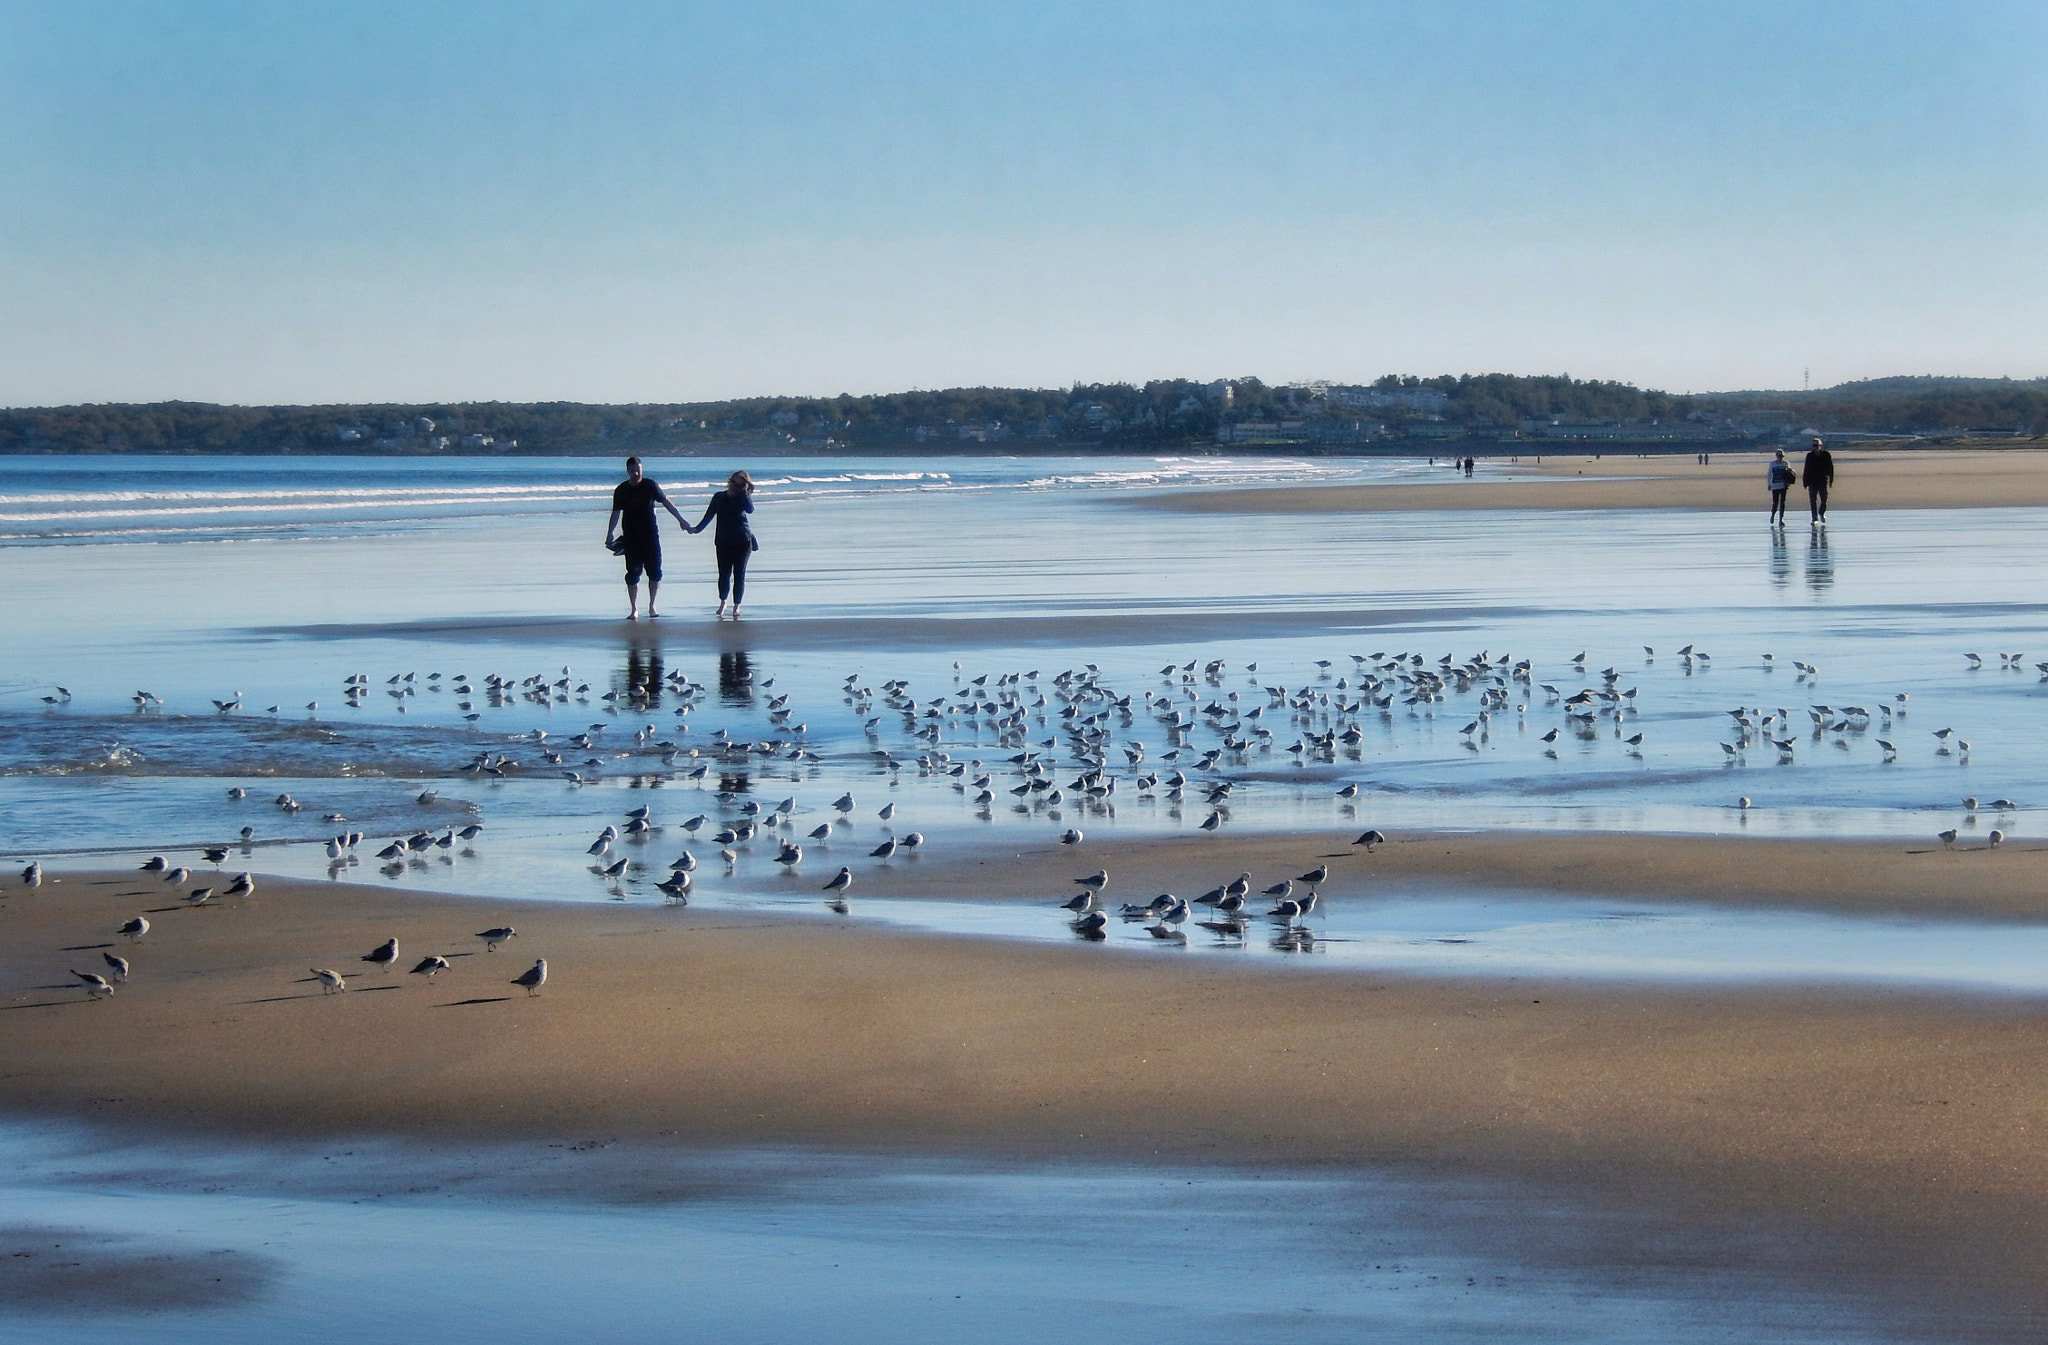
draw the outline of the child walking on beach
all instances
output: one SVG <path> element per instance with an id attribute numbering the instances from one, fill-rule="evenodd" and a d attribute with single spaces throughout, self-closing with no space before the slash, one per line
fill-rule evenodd
<path id="1" fill-rule="evenodd" d="M 1777 450 L 1773 461 L 1767 466 L 1767 483 L 1771 496 L 1771 523 L 1775 526 L 1783 526 L 1787 492 L 1794 483 L 1797 476 L 1781 450 Z"/>

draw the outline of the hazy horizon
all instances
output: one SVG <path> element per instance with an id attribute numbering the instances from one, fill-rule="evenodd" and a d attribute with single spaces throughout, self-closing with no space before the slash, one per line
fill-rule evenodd
<path id="1" fill-rule="evenodd" d="M 901 2 L 770 7 L 366 4 L 334 9 L 209 2 L 83 6 L 24 0 L 0 13 L 0 155 L 13 186 L 0 215 L 0 405 L 186 400 L 252 405 L 477 401 L 675 402 L 975 386 L 1044 387 L 1180 376 L 1364 382 L 1390 370 L 1574 374 L 1681 392 L 1815 388 L 1928 368 L 2027 378 L 2048 369 L 2041 253 L 2048 240 L 2048 117 L 2029 93 L 2048 11 L 2006 0 L 1943 13 L 1900 4 L 1471 4 L 1450 15 L 1388 4 L 942 6 Z"/>

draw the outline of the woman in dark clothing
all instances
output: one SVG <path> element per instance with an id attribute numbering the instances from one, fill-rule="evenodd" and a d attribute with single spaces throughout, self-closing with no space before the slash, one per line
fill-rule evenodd
<path id="1" fill-rule="evenodd" d="M 712 497 L 703 516 L 692 531 L 700 532 L 715 519 L 714 547 L 717 559 L 719 602 L 716 615 L 723 618 L 727 599 L 730 593 L 733 617 L 737 618 L 744 593 L 746 565 L 756 543 L 746 516 L 754 511 L 751 497 L 754 487 L 749 474 L 742 470 L 732 474 L 724 491 Z"/>

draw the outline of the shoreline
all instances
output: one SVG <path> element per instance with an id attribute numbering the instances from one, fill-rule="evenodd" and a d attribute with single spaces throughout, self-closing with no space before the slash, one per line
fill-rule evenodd
<path id="1" fill-rule="evenodd" d="M 387 1135 L 441 1143 L 602 1135 L 665 1144 L 788 1144 L 908 1152 L 1280 1164 L 1314 1170 L 1390 1166 L 1536 1182 L 1684 1223 L 1768 1221 L 1854 1239 L 1867 1269 L 2048 1309 L 2036 1270 L 2048 1246 L 2048 1163 L 2037 1118 L 2048 1105 L 2048 1021 L 2031 1001 L 1864 988 L 1620 985 L 1526 978 L 1473 980 L 1114 957 L 1101 948 L 902 934 L 842 921 L 633 906 L 516 902 L 262 879 L 248 901 L 175 911 L 134 874 L 98 874 L 4 895 L 1 1107 L 23 1116 L 59 1114 L 117 1126 L 299 1138 Z M 133 959 L 136 977 L 103 1003 L 65 982 L 104 946 Z M 154 906 L 157 929 L 131 949 L 112 936 L 120 919 Z M 538 955 L 550 959 L 550 984 L 531 1000 L 508 982 Z M 387 974 L 357 960 L 393 934 L 407 956 Z M 403 969 L 426 951 L 449 953 L 452 967 L 430 982 Z M 484 952 L 473 932 L 502 920 L 520 931 L 499 953 Z M 343 968 L 350 990 L 323 996 L 309 967 Z"/>
<path id="2" fill-rule="evenodd" d="M 1762 481 L 1771 450 L 1708 451 L 1712 461 L 1700 466 L 1690 454 L 1552 452 L 1523 444 L 1511 452 L 1523 461 L 1502 463 L 1503 451 L 1487 455 L 1488 476 L 1464 479 L 1445 465 L 1442 480 L 1382 485 L 1247 487 L 1231 491 L 1176 491 L 1131 501 L 1127 506 L 1191 514 L 1309 514 L 1313 513 L 1627 509 L 1767 513 L 1771 501 Z M 2048 506 L 2048 452 L 2041 449 L 1849 449 L 1834 452 L 1836 480 L 1830 495 L 1830 513 L 1886 509 L 1957 509 Z M 1805 491 L 1795 486 L 1787 495 L 1788 513 L 1801 515 L 1807 506 Z M 1797 470 L 1804 448 L 1786 455 Z"/>

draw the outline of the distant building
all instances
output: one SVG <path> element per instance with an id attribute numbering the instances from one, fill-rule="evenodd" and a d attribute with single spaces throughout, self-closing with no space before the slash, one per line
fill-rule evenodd
<path id="1" fill-rule="evenodd" d="M 1385 389 L 1354 387 L 1332 387 L 1328 389 L 1328 398 L 1340 405 L 1356 409 L 1400 408 L 1419 413 L 1440 413 L 1448 406 L 1449 395 L 1436 389 Z"/>

